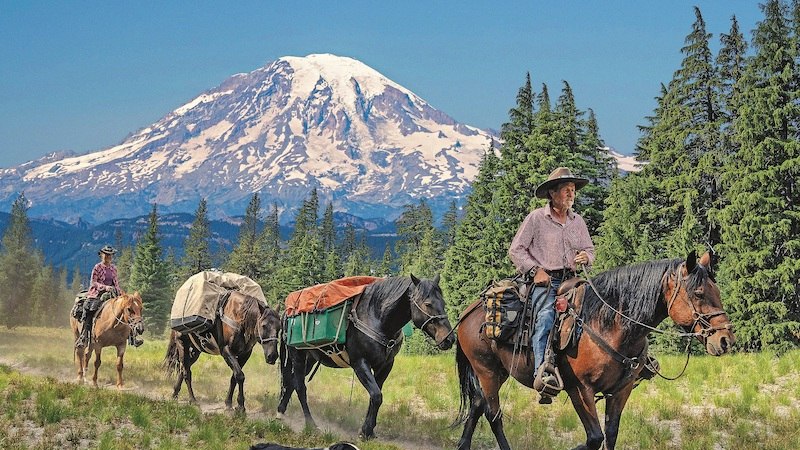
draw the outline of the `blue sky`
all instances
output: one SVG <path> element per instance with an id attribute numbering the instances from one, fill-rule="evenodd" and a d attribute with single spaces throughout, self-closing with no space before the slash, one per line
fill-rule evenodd
<path id="1" fill-rule="evenodd" d="M 15 165 L 57 150 L 95 151 L 121 142 L 129 133 L 148 125 L 233 74 L 252 71 L 281 56 L 329 53 L 357 58 L 412 91 L 461 122 L 484 128 L 500 129 L 528 70 L 537 91 L 546 83 L 555 101 L 565 80 L 571 84 L 579 107 L 596 111 L 603 139 L 622 153 L 631 153 L 639 136 L 637 128 L 653 110 L 660 84 L 669 81 L 682 60 L 680 50 L 695 18 L 692 6 L 700 6 L 716 52 L 720 33 L 729 32 L 731 16 L 735 14 L 748 41 L 757 21 L 763 18 L 758 2 L 709 0 L 617 1 L 396 1 L 275 2 L 259 1 L 214 2 L 100 1 L 61 2 L 1 0 L 0 13 L 0 168 Z"/>

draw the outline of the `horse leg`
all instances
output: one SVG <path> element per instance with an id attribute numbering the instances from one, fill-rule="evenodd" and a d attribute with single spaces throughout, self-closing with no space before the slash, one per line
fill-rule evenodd
<path id="1" fill-rule="evenodd" d="M 376 424 L 377 414 L 383 400 L 381 389 L 378 385 L 368 364 L 363 358 L 359 358 L 352 367 L 358 379 L 368 392 L 370 396 L 370 401 L 368 410 L 360 434 L 363 439 L 371 439 L 375 437 L 374 430 Z"/>
<path id="2" fill-rule="evenodd" d="M 102 348 L 98 347 L 99 348 L 94 348 L 95 357 L 94 366 L 94 371 L 92 379 L 93 385 L 95 387 L 99 386 L 97 381 L 99 368 L 102 362 L 101 357 Z M 90 354 L 93 347 L 94 346 L 90 346 Z M 88 358 L 87 361 L 88 364 Z"/>
<path id="3" fill-rule="evenodd" d="M 238 411 L 244 412 L 244 403 L 242 391 L 242 388 L 245 378 L 244 372 L 239 364 L 237 359 L 232 353 L 229 346 L 225 345 L 220 349 L 220 353 L 226 363 L 233 372 L 230 383 L 230 388 L 225 401 L 226 409 L 232 409 L 232 395 L 235 383 L 240 386 L 240 395 L 242 398 L 242 403 L 237 408 Z"/>
<path id="4" fill-rule="evenodd" d="M 86 352 L 86 348 L 82 346 L 76 346 L 74 349 L 74 358 L 76 363 L 77 371 L 77 376 L 76 381 L 81 384 L 85 383 L 85 366 Z"/>
<path id="5" fill-rule="evenodd" d="M 288 354 L 289 350 L 287 346 L 283 343 L 281 343 L 279 367 L 281 378 L 281 389 L 279 397 L 279 402 L 277 408 L 276 417 L 280 419 L 282 418 L 286 410 L 292 394 L 295 390 L 295 384 L 293 376 L 294 359 Z"/>
<path id="6" fill-rule="evenodd" d="M 124 365 L 123 358 L 124 360 L 125 349 L 126 345 L 122 344 L 117 346 L 117 361 L 116 365 L 117 375 L 117 381 L 116 386 L 119 390 L 124 386 L 123 375 L 122 376 Z"/>
<path id="7" fill-rule="evenodd" d="M 252 349 L 243 354 L 239 355 L 236 359 L 242 373 L 242 377 L 238 384 L 239 389 L 239 393 L 237 399 L 237 411 L 245 412 L 245 408 L 244 403 L 245 399 L 244 394 L 244 377 L 243 368 L 246 363 L 251 355 Z M 232 377 L 230 387 L 227 399 L 228 403 L 230 403 L 232 399 L 232 394 L 234 386 Z"/>
<path id="8" fill-rule="evenodd" d="M 598 417 L 594 398 L 595 392 L 586 386 L 569 388 L 567 391 L 574 408 L 578 415 L 585 429 L 587 438 L 585 443 L 574 448 L 573 450 L 597 450 L 603 445 L 603 434 Z"/>
<path id="9" fill-rule="evenodd" d="M 614 450 L 616 443 L 622 411 L 633 389 L 633 384 L 630 384 L 629 386 L 612 396 L 606 400 L 605 427 L 605 450 Z"/>
<path id="10" fill-rule="evenodd" d="M 316 429 L 317 426 L 310 412 L 307 397 L 307 386 L 305 381 L 305 377 L 307 374 L 309 361 L 305 354 L 298 352 L 296 358 L 298 362 L 293 368 L 293 372 L 292 376 L 295 390 L 304 415 L 306 428 Z"/>
<path id="11" fill-rule="evenodd" d="M 487 369 L 476 371 L 485 400 L 484 414 L 496 439 L 498 445 L 501 450 L 510 450 L 511 448 L 504 433 L 503 420 L 499 394 L 500 388 L 507 379 L 507 375 L 502 375 Z M 470 408 L 470 414 L 475 406 L 474 398 Z M 473 419 L 477 423 L 478 418 Z"/>

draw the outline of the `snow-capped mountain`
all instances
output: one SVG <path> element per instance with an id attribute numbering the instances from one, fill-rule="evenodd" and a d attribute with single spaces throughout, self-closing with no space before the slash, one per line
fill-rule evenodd
<path id="1" fill-rule="evenodd" d="M 54 154 L 10 169 L 0 169 L 0 204 L 9 205 L 21 190 L 31 202 L 30 214 L 73 220 L 80 216 L 95 223 L 114 217 L 131 217 L 146 213 L 155 201 L 164 212 L 193 212 L 201 196 L 206 198 L 212 215 L 241 214 L 252 193 L 259 192 L 265 205 L 275 200 L 285 209 L 299 204 L 315 186 L 323 202 L 333 201 L 336 209 L 367 217 L 392 216 L 404 205 L 417 199 L 454 198 L 463 195 L 477 174 L 478 164 L 495 134 L 457 122 L 405 88 L 355 59 L 325 54 L 302 57 L 282 57 L 252 72 L 233 76 L 111 148 L 79 156 Z"/>

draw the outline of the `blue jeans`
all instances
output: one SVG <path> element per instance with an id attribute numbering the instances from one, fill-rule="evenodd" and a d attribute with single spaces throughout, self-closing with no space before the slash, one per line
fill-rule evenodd
<path id="1" fill-rule="evenodd" d="M 554 308 L 556 293 L 561 282 L 561 279 L 551 278 L 549 291 L 547 286 L 535 286 L 531 293 L 531 299 L 533 302 L 533 315 L 535 318 L 532 340 L 532 348 L 534 352 L 534 373 L 537 373 L 539 366 L 541 366 L 544 360 L 544 354 L 547 347 L 547 340 L 555 320 L 555 308 Z"/>

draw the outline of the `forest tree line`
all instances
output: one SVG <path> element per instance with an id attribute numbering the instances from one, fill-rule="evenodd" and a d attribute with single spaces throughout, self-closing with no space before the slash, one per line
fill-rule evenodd
<path id="1" fill-rule="evenodd" d="M 683 59 L 670 80 L 656 94 L 657 106 L 642 127 L 635 154 L 642 170 L 620 176 L 602 141 L 594 111 L 578 109 L 570 84 L 564 80 L 554 101 L 546 84 L 535 90 L 528 73 L 502 128 L 499 149 L 488 145 L 470 195 L 460 211 L 454 204 L 437 227 L 425 201 L 407 206 L 397 223 L 398 241 L 380 260 L 372 260 L 363 236 L 350 227 L 337 234 L 330 203 L 322 212 L 316 190 L 311 192 L 296 215 L 296 228 L 287 242 L 279 238 L 277 205 L 263 206 L 257 193 L 250 199 L 234 250 L 219 261 L 212 260 L 206 203 L 201 200 L 181 259 L 162 249 L 158 238 L 157 209 L 154 204 L 147 231 L 133 247 L 124 247 L 116 260 L 124 290 L 140 290 L 145 301 L 149 330 L 164 330 L 175 289 L 192 273 L 213 267 L 244 274 L 260 283 L 270 303 L 277 306 L 289 291 L 348 275 L 441 274 L 444 295 L 453 320 L 490 281 L 514 274 L 506 252 L 516 229 L 531 209 L 544 205 L 532 193 L 554 168 L 565 165 L 591 182 L 579 194 L 574 208 L 585 218 L 596 247 L 597 258 L 591 273 L 647 260 L 684 257 L 691 251 L 714 250 L 714 272 L 742 351 L 785 350 L 800 343 L 800 137 L 800 1 L 771 0 L 762 5 L 763 17 L 747 41 L 734 16 L 728 31 L 719 35 L 717 52 L 699 9 L 680 50 Z M 43 256 L 32 247 L 23 196 L 12 207 L 12 220 L 0 247 L 0 298 L 3 324 L 62 325 L 76 288 L 66 285 L 67 271 L 45 267 Z M 58 315 L 41 312 L 42 305 L 57 305 Z"/>

